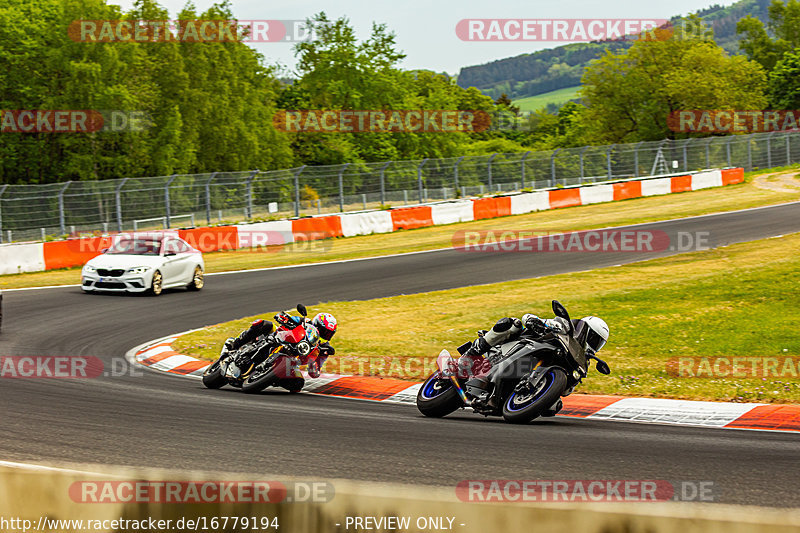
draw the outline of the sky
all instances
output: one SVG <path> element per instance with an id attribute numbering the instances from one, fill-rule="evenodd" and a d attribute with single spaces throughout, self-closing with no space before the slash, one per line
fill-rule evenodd
<path id="1" fill-rule="evenodd" d="M 456 24 L 463 19 L 642 19 L 667 19 L 676 15 L 684 15 L 715 4 L 730 5 L 732 0 L 665 0 L 633 2 L 622 0 L 602 2 L 587 0 L 432 0 L 339 0 L 335 2 L 318 0 L 300 0 L 280 3 L 261 0 L 232 0 L 232 11 L 238 20 L 302 20 L 324 10 L 331 19 L 347 16 L 360 39 L 368 38 L 373 22 L 385 23 L 396 35 L 397 48 L 408 55 L 400 66 L 406 69 L 426 69 L 455 75 L 464 67 L 553 47 L 565 44 L 560 42 L 463 42 L 456 34 Z M 265 56 L 268 63 L 282 65 L 290 76 L 296 63 L 291 44 L 283 42 L 251 44 Z M 186 4 L 186 0 L 158 0 L 173 16 Z M 193 0 L 199 14 L 213 4 L 213 0 Z M 107 0 L 129 10 L 134 0 Z"/>

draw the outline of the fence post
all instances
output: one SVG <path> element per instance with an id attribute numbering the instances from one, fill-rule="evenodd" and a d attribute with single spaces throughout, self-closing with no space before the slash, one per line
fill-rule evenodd
<path id="1" fill-rule="evenodd" d="M 60 234 L 65 236 L 66 232 L 64 204 L 63 196 L 64 198 L 64 193 L 71 183 L 71 181 L 67 181 L 64 185 L 60 190 L 58 194 L 59 221 L 60 225 Z"/>
<path id="2" fill-rule="evenodd" d="M 557 148 L 559 149 L 554 150 L 551 156 L 551 187 L 556 187 L 556 175 L 555 158 L 557 154 L 561 151 L 561 148 Z"/>
<path id="3" fill-rule="evenodd" d="M 169 190 L 170 185 L 177 176 L 177 174 L 172 174 L 174 175 L 170 176 L 166 183 L 164 192 L 165 196 L 165 212 L 164 225 L 165 229 L 169 229 L 171 222 L 171 210 Z"/>
<path id="4" fill-rule="evenodd" d="M 710 137 L 706 140 L 705 145 L 706 163 L 706 167 L 704 168 L 708 169 L 711 167 L 710 160 L 710 144 L 714 137 Z"/>
<path id="5" fill-rule="evenodd" d="M 206 206 L 206 213 L 207 223 L 210 227 L 211 223 L 211 200 L 210 185 L 211 181 L 215 178 L 218 172 L 213 172 L 209 179 L 205 182 Z"/>
<path id="6" fill-rule="evenodd" d="M 493 182 L 492 177 L 492 163 L 497 154 L 498 153 L 494 153 L 489 157 L 488 162 L 488 168 L 487 166 L 488 174 L 488 188 L 491 195 Z"/>
<path id="7" fill-rule="evenodd" d="M 640 146 L 644 143 L 644 141 L 640 141 L 635 145 L 634 154 L 634 177 L 638 177 L 639 175 L 638 171 L 639 163 L 639 150 Z"/>
<path id="8" fill-rule="evenodd" d="M 767 147 L 767 168 L 772 168 L 771 144 L 771 140 L 777 131 L 773 131 L 767 135 L 766 141 Z"/>
<path id="9" fill-rule="evenodd" d="M 531 152 L 532 151 L 527 151 L 523 156 L 521 160 L 521 189 L 525 189 L 525 161 L 528 156 Z"/>
<path id="10" fill-rule="evenodd" d="M 343 174 L 346 169 L 351 163 L 347 163 L 342 166 L 339 172 L 338 176 L 339 196 L 339 202 L 340 212 L 344 212 L 344 199 L 343 178 Z"/>
<path id="11" fill-rule="evenodd" d="M 688 139 L 683 143 L 682 147 L 684 164 L 684 171 L 688 173 L 688 145 L 692 140 L 693 139 Z"/>
<path id="12" fill-rule="evenodd" d="M 751 134 L 747 136 L 747 142 L 748 164 L 748 171 L 752 171 L 753 170 L 752 161 L 752 136 L 755 134 Z"/>
<path id="13" fill-rule="evenodd" d="M 252 218 L 253 209 L 253 198 L 252 183 L 255 176 L 260 172 L 256 169 L 250 173 L 246 180 L 246 205 L 245 216 L 248 221 Z"/>
<path id="14" fill-rule="evenodd" d="M 787 166 L 791 164 L 791 160 L 790 141 L 790 134 L 785 134 L 786 146 L 786 164 Z M 0 193 L 1 197 L 2 193 Z"/>
<path id="15" fill-rule="evenodd" d="M 1 201 L 0 203 L 0 243 L 3 243 L 2 226 L 2 216 Z M 4 194 L 8 186 L 8 184 L 3 184 L 5 185 L 0 186 L 0 198 L 2 198 L 3 194 Z"/>
<path id="16" fill-rule="evenodd" d="M 456 161 L 454 164 L 454 188 L 457 194 L 459 187 L 459 176 L 458 171 L 460 162 L 466 157 L 464 156 L 460 156 Z"/>
<path id="17" fill-rule="evenodd" d="M 420 163 L 417 168 L 417 175 L 418 189 L 419 203 L 423 203 L 423 191 L 422 172 L 422 168 L 426 162 L 428 158 L 424 158 Z"/>
<path id="18" fill-rule="evenodd" d="M 123 231 L 122 224 L 122 218 L 121 195 L 121 190 L 129 178 L 126 177 L 121 180 L 115 191 L 116 211 L 117 225 L 117 229 L 120 234 Z"/>
<path id="19" fill-rule="evenodd" d="M 609 180 L 613 179 L 612 167 L 611 158 L 611 151 L 615 148 L 616 144 L 613 144 L 608 147 L 606 152 L 607 158 L 607 176 Z"/>
<path id="20" fill-rule="evenodd" d="M 381 206 L 385 206 L 385 170 L 393 161 L 390 160 L 383 165 L 380 170 L 380 202 Z"/>
<path id="21" fill-rule="evenodd" d="M 295 201 L 295 218 L 300 216 L 299 206 L 300 202 L 300 194 L 299 177 L 302 172 L 306 167 L 306 165 L 301 165 L 294 174 Z"/>
<path id="22" fill-rule="evenodd" d="M 734 137 L 730 136 L 726 143 L 727 167 L 731 167 L 732 165 L 732 161 L 730 144 Z"/>
<path id="23" fill-rule="evenodd" d="M 590 147 L 588 145 L 581 148 L 579 159 L 580 159 L 580 181 L 582 182 L 585 177 L 584 172 L 584 155 L 585 151 Z"/>

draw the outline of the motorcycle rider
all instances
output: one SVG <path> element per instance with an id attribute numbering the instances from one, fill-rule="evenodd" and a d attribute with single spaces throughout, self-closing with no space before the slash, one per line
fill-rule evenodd
<path id="1" fill-rule="evenodd" d="M 479 336 L 463 354 L 459 364 L 460 371 L 476 374 L 476 370 L 487 372 L 491 366 L 488 360 L 482 357 L 490 348 L 524 335 L 540 338 L 552 332 L 562 334 L 567 334 L 570 326 L 564 318 L 542 319 L 534 314 L 526 313 L 521 319 L 509 317 L 502 318 L 488 331 L 479 331 Z M 574 337 L 583 343 L 587 354 L 593 355 L 603 348 L 609 338 L 609 328 L 605 321 L 595 316 L 589 316 L 571 321 L 574 329 Z"/>
<path id="2" fill-rule="evenodd" d="M 329 343 L 337 329 L 337 320 L 331 313 L 319 313 L 310 320 L 306 318 L 304 322 L 312 324 L 317 330 L 321 340 L 319 344 L 319 355 L 313 364 L 309 365 L 307 371 L 312 378 L 319 377 L 322 366 L 328 357 L 335 354 L 335 350 Z M 237 337 L 228 338 L 225 342 L 223 350 L 233 351 L 264 336 L 268 337 L 269 346 L 273 348 L 275 344 L 272 321 L 260 319 L 253 322 L 250 327 L 242 332 Z M 244 353 L 237 356 L 233 364 L 234 372 L 249 368 L 249 364 L 257 364 L 262 361 L 253 359 L 251 353 Z M 276 321 L 290 318 L 282 312 L 275 316 Z M 266 354 L 268 350 L 263 350 L 259 353 Z"/>

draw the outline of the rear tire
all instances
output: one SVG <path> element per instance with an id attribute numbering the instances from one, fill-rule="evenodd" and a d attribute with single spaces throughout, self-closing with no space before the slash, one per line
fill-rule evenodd
<path id="1" fill-rule="evenodd" d="M 187 287 L 190 290 L 195 291 L 199 291 L 203 288 L 204 284 L 204 274 L 202 269 L 199 265 L 195 268 L 192 280 Z"/>
<path id="2" fill-rule="evenodd" d="M 202 377 L 203 384 L 210 389 L 219 389 L 227 383 L 227 379 L 222 375 L 221 366 L 220 367 L 219 359 L 205 370 Z"/>
<path id="3" fill-rule="evenodd" d="M 450 380 L 437 377 L 438 372 L 429 377 L 422 385 L 418 392 L 416 403 L 418 409 L 424 416 L 436 418 L 441 418 L 455 411 L 464 405 L 455 388 Z"/>
<path id="4" fill-rule="evenodd" d="M 521 424 L 526 423 L 540 416 L 550 407 L 557 402 L 567 386 L 567 378 L 564 372 L 558 368 L 550 368 L 545 375 L 543 384 L 540 390 L 534 393 L 532 398 L 527 400 L 525 395 L 514 392 L 503 402 L 502 416 L 507 422 Z"/>
<path id="5" fill-rule="evenodd" d="M 160 271 L 156 270 L 153 275 L 151 286 L 148 292 L 152 296 L 158 296 L 162 294 L 163 290 L 163 277 Z"/>

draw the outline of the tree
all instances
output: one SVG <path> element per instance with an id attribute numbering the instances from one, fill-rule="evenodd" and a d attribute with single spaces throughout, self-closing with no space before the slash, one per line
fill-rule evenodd
<path id="1" fill-rule="evenodd" d="M 677 137 L 667 126 L 667 117 L 673 112 L 681 110 L 712 109 L 762 109 L 765 105 L 766 74 L 759 64 L 740 56 L 731 57 L 724 50 L 713 43 L 710 34 L 695 36 L 678 32 L 665 40 L 639 40 L 627 51 L 617 54 L 609 53 L 589 66 L 584 75 L 581 93 L 586 109 L 581 120 L 587 132 L 587 140 L 594 144 L 632 142 Z"/>
<path id="2" fill-rule="evenodd" d="M 769 94 L 771 105 L 776 109 L 782 109 L 793 110 L 800 109 L 800 49 L 794 51 L 785 53 L 782 58 L 776 65 L 769 77 Z"/>
<path id="3" fill-rule="evenodd" d="M 748 16 L 740 20 L 737 24 L 737 34 L 743 35 L 740 41 L 740 46 L 749 58 L 761 64 L 767 71 L 771 71 L 785 53 L 800 47 L 800 0 L 789 0 L 785 3 L 781 0 L 773 0 L 768 9 L 769 15 L 769 21 L 766 29 L 762 22 L 754 17 Z M 772 38 L 767 30 L 774 36 Z"/>

